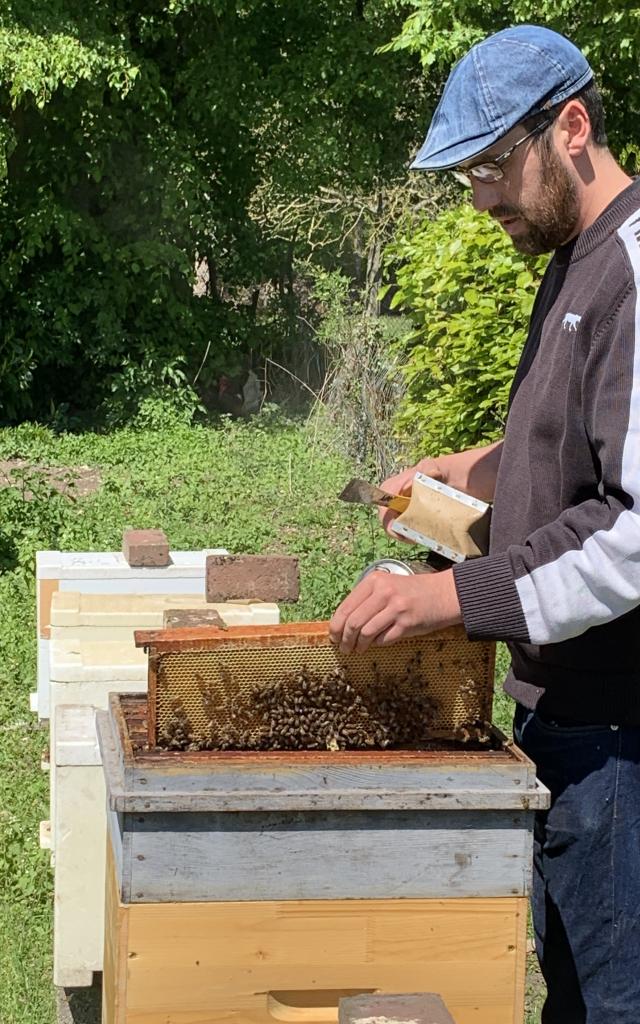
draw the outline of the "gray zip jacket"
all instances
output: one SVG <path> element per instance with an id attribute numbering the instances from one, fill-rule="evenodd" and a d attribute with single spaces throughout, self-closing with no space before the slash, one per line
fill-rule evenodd
<path id="1" fill-rule="evenodd" d="M 513 663 L 504 688 L 519 702 L 553 716 L 598 723 L 640 724 L 640 179 L 621 193 L 589 228 L 554 254 L 540 287 L 532 313 L 528 337 L 514 381 L 495 496 L 489 556 L 456 565 L 454 575 L 466 630 L 472 639 L 491 638 L 508 641 Z"/>

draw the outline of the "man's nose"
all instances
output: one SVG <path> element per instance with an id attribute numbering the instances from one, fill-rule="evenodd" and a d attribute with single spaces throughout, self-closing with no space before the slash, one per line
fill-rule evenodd
<path id="1" fill-rule="evenodd" d="M 499 186 L 499 182 L 482 182 L 471 177 L 472 191 L 472 204 L 478 212 L 487 212 L 499 204 L 501 200 Z"/>

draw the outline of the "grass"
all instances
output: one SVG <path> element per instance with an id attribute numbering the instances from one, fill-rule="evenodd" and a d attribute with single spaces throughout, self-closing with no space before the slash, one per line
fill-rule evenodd
<path id="1" fill-rule="evenodd" d="M 0 459 L 24 458 L 31 466 L 98 466 L 103 483 L 96 493 L 77 498 L 57 492 L 42 470 L 22 469 L 15 487 L 0 489 L 0 919 L 0 1024 L 52 1024 L 56 1017 L 51 980 L 51 873 L 47 854 L 38 848 L 38 822 L 48 816 L 48 780 L 38 767 L 48 737 L 28 711 L 28 696 L 35 682 L 34 554 L 37 549 L 118 550 L 125 526 L 164 528 L 174 548 L 226 547 L 232 551 L 297 554 L 301 562 L 301 598 L 298 605 L 284 611 L 289 619 L 319 619 L 328 617 L 367 563 L 386 555 L 406 555 L 406 548 L 387 539 L 369 511 L 334 500 L 355 468 L 335 450 L 329 435 L 290 421 L 265 418 L 250 424 L 223 421 L 218 428 L 169 424 L 161 431 L 121 430 L 108 435 L 58 435 L 33 424 L 0 431 Z M 510 732 L 510 704 L 501 693 L 496 697 L 495 722 Z M 499 653 L 497 677 L 506 672 L 506 654 Z"/>

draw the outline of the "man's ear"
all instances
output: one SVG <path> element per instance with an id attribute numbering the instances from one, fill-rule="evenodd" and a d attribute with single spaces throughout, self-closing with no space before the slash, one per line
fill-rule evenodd
<path id="1" fill-rule="evenodd" d="M 559 114 L 556 121 L 559 134 L 558 142 L 565 146 L 567 154 L 574 159 L 582 155 L 591 136 L 591 125 L 588 113 L 583 103 L 578 98 L 568 101 Z"/>

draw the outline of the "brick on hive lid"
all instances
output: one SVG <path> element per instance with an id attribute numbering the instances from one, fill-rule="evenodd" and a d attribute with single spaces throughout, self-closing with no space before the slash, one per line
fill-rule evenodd
<path id="1" fill-rule="evenodd" d="M 123 541 L 122 548 L 125 559 L 131 567 L 166 567 L 171 563 L 168 540 L 164 531 L 157 529 L 128 529 L 123 532 Z"/>
<path id="2" fill-rule="evenodd" d="M 209 555 L 206 561 L 206 595 L 209 602 L 231 601 L 239 599 L 250 599 L 271 602 L 296 602 L 299 597 L 299 572 L 298 559 L 292 556 L 232 555 Z"/>

